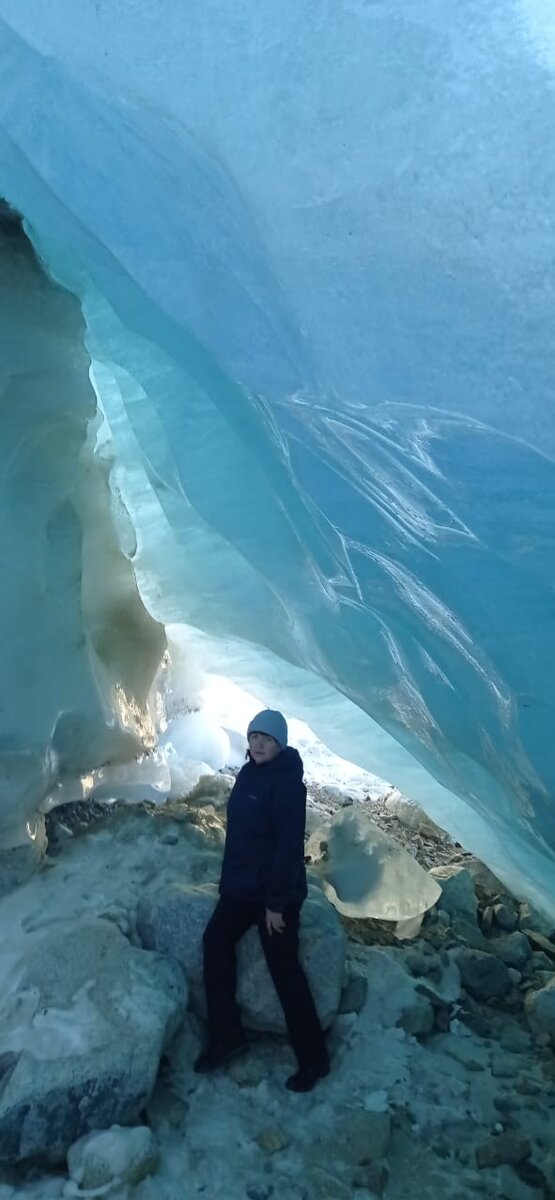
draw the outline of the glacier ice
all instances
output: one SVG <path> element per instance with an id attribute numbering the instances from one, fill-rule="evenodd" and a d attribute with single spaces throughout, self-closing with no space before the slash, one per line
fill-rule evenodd
<path id="1" fill-rule="evenodd" d="M 322 843 L 326 846 L 325 860 L 319 864 L 325 892 L 338 911 L 344 915 L 356 918 L 368 918 L 399 922 L 411 921 L 433 907 L 441 895 L 441 887 L 406 850 L 383 832 L 364 811 L 349 807 L 335 815 L 328 825 L 314 831 L 309 839 L 308 851 Z"/>
<path id="2" fill-rule="evenodd" d="M 58 0 L 54 14 L 36 0 L 0 0 L 0 191 L 22 214 L 51 275 L 81 299 L 94 384 L 115 456 L 111 492 L 122 496 L 138 539 L 131 559 L 144 602 L 155 621 L 182 623 L 219 673 L 264 678 L 344 754 L 390 778 L 489 858 L 497 871 L 504 863 L 552 902 L 554 760 L 551 747 L 553 721 L 555 426 L 552 413 L 554 296 L 552 283 L 554 99 L 549 15 L 538 1 L 346 0 L 341 3 L 192 0 L 186 11 L 168 1 L 80 0 L 77 38 L 74 3 Z"/>
<path id="3" fill-rule="evenodd" d="M 1 315 L 0 392 L 2 400 L 1 539 L 3 551 L 2 614 L 5 632 L 0 645 L 2 685 L 2 730 L 0 736 L 0 847 L 17 847 L 33 836 L 36 809 L 66 795 L 64 779 L 72 781 L 106 765 L 123 761 L 154 744 L 156 736 L 155 703 L 150 692 L 167 644 L 163 628 L 148 614 L 139 595 L 131 565 L 121 549 L 114 525 L 108 465 L 92 453 L 88 428 L 96 413 L 96 397 L 89 381 L 82 315 L 75 299 L 50 283 L 17 225 L 11 222 L 0 237 L 0 311 Z"/>

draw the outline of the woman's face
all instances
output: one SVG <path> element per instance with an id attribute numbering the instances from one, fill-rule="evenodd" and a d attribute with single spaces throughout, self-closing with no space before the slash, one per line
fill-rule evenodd
<path id="1" fill-rule="evenodd" d="M 249 749 L 251 756 L 255 763 L 259 765 L 269 762 L 277 756 L 280 752 L 281 748 L 277 741 L 269 735 L 257 732 L 254 732 L 249 735 L 248 740 Z"/>

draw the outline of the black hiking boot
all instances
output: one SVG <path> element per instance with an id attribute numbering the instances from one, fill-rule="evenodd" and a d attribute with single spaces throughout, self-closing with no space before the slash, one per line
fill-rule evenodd
<path id="1" fill-rule="evenodd" d="M 194 1063 L 194 1072 L 199 1073 L 209 1073 L 223 1067 L 248 1049 L 248 1042 L 242 1032 L 233 1038 L 222 1039 L 208 1045 Z"/>
<path id="2" fill-rule="evenodd" d="M 330 1071 L 330 1066 L 329 1061 L 325 1061 L 319 1065 L 300 1067 L 298 1071 L 288 1078 L 285 1086 L 290 1090 L 298 1093 L 311 1091 L 314 1088 L 318 1081 L 328 1075 Z"/>

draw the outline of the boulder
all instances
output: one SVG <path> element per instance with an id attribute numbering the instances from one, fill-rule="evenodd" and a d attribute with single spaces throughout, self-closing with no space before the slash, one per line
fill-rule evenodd
<path id="1" fill-rule="evenodd" d="M 475 920 L 469 919 L 463 916 L 452 916 L 450 923 L 451 935 L 458 942 L 475 950 L 479 950 L 486 953 L 490 952 L 491 947 L 491 943 L 484 935 Z"/>
<path id="2" fill-rule="evenodd" d="M 523 927 L 522 931 L 526 936 L 535 950 L 544 953 L 548 956 L 555 959 L 555 943 L 548 937 L 528 927 Z"/>
<path id="3" fill-rule="evenodd" d="M 186 1009 L 187 995 L 182 970 L 162 957 L 133 947 L 112 923 L 92 919 L 60 929 L 41 938 L 18 964 L 18 984 L 2 1031 L 4 1044 L 11 1047 L 0 1086 L 0 1163 L 8 1164 L 39 1156 L 53 1163 L 62 1162 L 70 1146 L 86 1133 L 136 1121 L 154 1085 L 162 1051 L 178 1026 Z"/>
<path id="4" fill-rule="evenodd" d="M 498 898 L 506 893 L 506 889 L 504 885 L 482 861 L 474 857 L 466 855 L 465 860 L 465 868 L 471 875 L 477 892 L 479 897 L 482 902 L 488 904 L 492 903 L 493 897 Z"/>
<path id="5" fill-rule="evenodd" d="M 362 809 L 353 807 L 340 810 L 322 829 L 314 831 L 306 849 L 316 863 L 324 845 L 327 851 L 318 865 L 326 895 L 341 914 L 355 919 L 366 918 L 399 922 L 412 921 L 434 906 L 441 892 L 440 886 L 403 847 L 381 830 Z"/>
<path id="6" fill-rule="evenodd" d="M 217 901 L 217 889 L 213 884 L 193 885 L 174 883 L 141 900 L 137 915 L 137 929 L 143 945 L 176 959 L 183 967 L 191 988 L 191 1004 L 196 1012 L 204 1014 L 205 1008 L 202 969 L 202 934 Z M 300 955 L 310 983 L 319 1016 L 324 1029 L 331 1024 L 339 1009 L 343 980 L 346 940 L 339 918 L 318 888 L 311 886 L 302 911 L 300 938 Z M 245 1027 L 269 1032 L 286 1033 L 283 1013 L 267 969 L 257 930 L 253 926 L 241 940 L 238 947 L 238 999 Z"/>
<path id="7" fill-rule="evenodd" d="M 503 998 L 511 991 L 513 986 L 508 967 L 499 959 L 493 955 L 480 951 L 461 948 L 450 952 L 459 968 L 463 985 L 470 994 L 477 1000 L 487 1002 L 491 1000 Z"/>
<path id="8" fill-rule="evenodd" d="M 68 1150 L 67 1159 L 69 1176 L 82 1193 L 90 1190 L 105 1189 L 115 1184 L 134 1186 L 156 1171 L 159 1164 L 159 1149 L 151 1130 L 146 1126 L 126 1128 L 116 1125 L 105 1131 L 96 1131 L 81 1138 Z"/>
<path id="9" fill-rule="evenodd" d="M 337 1148 L 353 1165 L 361 1165 L 370 1162 L 382 1161 L 387 1155 L 391 1137 L 392 1121 L 388 1110 L 374 1110 L 357 1107 L 348 1108 L 343 1106 L 336 1110 L 336 1118 L 334 1126 L 334 1140 Z"/>
<path id="10" fill-rule="evenodd" d="M 477 900 L 472 877 L 468 871 L 461 867 L 452 864 L 433 868 L 429 872 L 431 877 L 439 883 L 441 888 L 441 896 L 438 903 L 443 910 L 454 916 L 460 915 L 475 920 L 477 913 Z"/>
<path id="11" fill-rule="evenodd" d="M 555 1040 L 555 976 L 552 981 L 537 991 L 531 990 L 527 992 L 525 1000 L 525 1010 L 529 1025 L 533 1032 L 537 1034 L 545 1033 Z"/>
<path id="12" fill-rule="evenodd" d="M 489 949 L 509 967 L 521 970 L 531 957 L 531 948 L 529 940 L 522 931 L 516 931 L 499 937 L 489 943 Z"/>
<path id="13" fill-rule="evenodd" d="M 518 914 L 508 903 L 500 902 L 493 906 L 495 921 L 499 928 L 505 931 L 510 932 L 516 929 L 518 924 Z"/>
<path id="14" fill-rule="evenodd" d="M 543 935 L 551 940 L 555 934 L 554 924 L 552 919 L 543 915 L 529 903 L 525 901 L 520 903 L 519 908 L 519 927 L 528 930 L 532 930 Z"/>
<path id="15" fill-rule="evenodd" d="M 434 1025 L 434 1006 L 429 998 L 421 993 L 417 982 L 389 952 L 376 948 L 369 948 L 366 955 L 367 966 L 368 992 L 364 1011 L 373 1025 L 384 1028 L 400 1027 L 413 1036 L 422 1036 L 430 1033 Z"/>
<path id="16" fill-rule="evenodd" d="M 490 1138 L 477 1149 L 476 1154 L 477 1165 L 481 1168 L 498 1166 L 502 1164 L 514 1165 L 523 1161 L 531 1155 L 531 1144 L 526 1137 L 519 1136 L 513 1131 L 501 1133 L 495 1137 Z"/>

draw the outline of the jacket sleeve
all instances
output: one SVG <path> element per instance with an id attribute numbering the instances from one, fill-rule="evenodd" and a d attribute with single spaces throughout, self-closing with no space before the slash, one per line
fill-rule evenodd
<path id="1" fill-rule="evenodd" d="M 306 810 L 306 789 L 302 780 L 285 776 L 276 787 L 274 796 L 275 848 L 267 886 L 266 907 L 273 912 L 280 912 L 297 898 L 299 878 L 304 866 L 304 841 Z"/>

